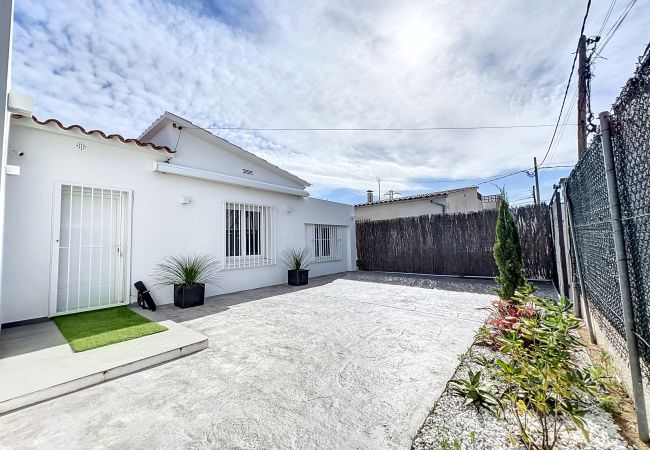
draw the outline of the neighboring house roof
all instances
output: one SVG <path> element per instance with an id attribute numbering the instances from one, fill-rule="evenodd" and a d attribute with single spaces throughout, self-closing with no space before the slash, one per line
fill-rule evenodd
<path id="1" fill-rule="evenodd" d="M 53 118 L 42 121 L 33 116 L 30 118 L 37 124 L 46 126 L 52 124 L 54 124 L 61 129 L 66 131 L 77 130 L 86 135 L 91 136 L 98 136 L 108 140 L 117 140 L 125 144 L 134 144 L 140 147 L 146 147 L 158 151 L 162 151 L 172 154 L 175 151 L 166 146 L 161 146 L 148 142 L 144 142 L 139 139 L 130 138 L 126 138 L 119 134 L 106 134 L 105 132 L 96 129 L 88 131 L 80 125 L 76 124 L 68 126 L 63 125 L 59 120 Z M 24 119 L 28 117 L 18 114 L 13 114 L 12 117 L 16 119 Z"/>
<path id="2" fill-rule="evenodd" d="M 263 166 L 271 171 L 291 180 L 304 187 L 310 187 L 310 183 L 281 168 L 234 144 L 220 137 L 201 127 L 194 124 L 188 120 L 167 111 L 157 119 L 140 135 L 139 139 L 145 140 L 149 140 L 161 129 L 170 123 L 175 123 L 189 129 L 194 129 L 199 130 L 205 133 L 207 138 L 213 141 L 216 145 L 220 145 L 242 157 L 252 162 Z"/>
<path id="3" fill-rule="evenodd" d="M 420 194 L 408 196 L 404 196 L 396 198 L 384 200 L 375 201 L 371 203 L 366 203 L 356 204 L 355 207 L 373 206 L 374 205 L 393 203 L 423 199 L 446 196 L 452 193 L 459 192 L 476 189 L 479 187 L 477 186 L 468 186 L 466 187 L 452 189 L 443 191 Z"/>

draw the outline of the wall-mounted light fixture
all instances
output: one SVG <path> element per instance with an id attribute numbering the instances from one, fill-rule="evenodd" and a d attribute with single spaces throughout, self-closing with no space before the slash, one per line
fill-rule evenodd
<path id="1" fill-rule="evenodd" d="M 21 167 L 16 165 L 11 165 L 7 164 L 6 166 L 5 164 L 5 172 L 8 176 L 9 175 L 19 176 L 21 172 Z"/>
<path id="2" fill-rule="evenodd" d="M 184 196 L 186 197 L 181 197 L 179 203 L 182 205 L 188 205 L 192 202 L 191 201 L 190 197 Z"/>
<path id="3" fill-rule="evenodd" d="M 24 93 L 16 91 L 12 91 L 8 93 L 7 102 L 8 100 L 7 108 L 10 112 L 23 115 L 24 116 L 31 117 L 33 112 L 34 106 L 34 102 L 33 97 Z"/>

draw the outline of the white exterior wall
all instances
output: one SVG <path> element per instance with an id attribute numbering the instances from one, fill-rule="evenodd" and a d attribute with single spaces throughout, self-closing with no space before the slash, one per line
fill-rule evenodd
<path id="1" fill-rule="evenodd" d="M 478 192 L 477 188 L 460 191 L 451 192 L 447 197 L 447 209 L 446 213 L 452 214 L 455 213 L 464 213 L 484 210 L 482 202 L 478 197 Z"/>
<path id="2" fill-rule="evenodd" d="M 499 203 L 496 201 L 490 202 L 483 202 L 482 205 L 484 206 L 482 206 L 484 210 L 497 209 Z"/>
<path id="3" fill-rule="evenodd" d="M 165 127 L 149 140 L 158 145 L 164 145 L 177 150 L 172 163 L 182 166 L 190 167 L 248 179 L 300 189 L 304 187 L 263 166 L 259 165 L 255 161 L 247 160 L 241 157 L 244 153 L 238 148 L 227 142 L 213 136 L 204 130 L 188 128 L 183 128 L 179 139 L 179 130 L 173 127 L 172 123 L 168 123 Z M 244 175 L 242 169 L 253 169 L 253 175 Z M 215 141 L 220 143 L 220 148 L 215 145 Z"/>
<path id="4" fill-rule="evenodd" d="M 8 95 L 11 89 L 11 68 L 12 46 L 13 12 L 13 0 L 0 2 L 0 237 L 2 236 L 4 228 L 5 217 L 6 181 L 7 176 L 6 171 L 8 151 L 8 139 L 10 119 L 10 115 L 7 108 Z M 3 320 L 2 313 L 2 283 L 0 279 L 0 324 Z M 2 254 L 3 256 L 3 242 L 0 238 L 0 273 L 3 265 Z"/>
<path id="5" fill-rule="evenodd" d="M 320 223 L 344 226 L 342 261 L 312 264 L 310 275 L 315 276 L 355 269 L 355 245 L 352 206 L 319 200 L 152 172 L 153 161 L 163 161 L 169 158 L 169 154 L 72 132 L 61 131 L 53 125 L 45 127 L 32 125 L 31 119 L 12 119 L 10 134 L 10 148 L 25 152 L 23 158 L 10 153 L 9 163 L 21 166 L 21 175 L 7 179 L 7 218 L 5 230 L 2 319 L 3 323 L 50 316 L 49 304 L 53 193 L 56 181 L 133 190 L 131 266 L 131 301 L 135 301 L 134 281 L 143 280 L 150 288 L 153 266 L 160 258 L 173 254 L 206 253 L 225 259 L 224 201 L 259 204 L 275 207 L 276 221 L 277 265 L 227 270 L 222 272 L 221 287 L 206 286 L 206 295 L 214 295 L 287 282 L 286 267 L 279 261 L 283 248 L 305 246 L 305 223 Z M 158 304 L 173 302 L 172 289 L 166 288 L 151 293 Z M 80 140 L 86 143 L 86 150 L 78 150 L 74 145 Z M 190 197 L 191 205 L 180 205 L 180 197 Z"/>

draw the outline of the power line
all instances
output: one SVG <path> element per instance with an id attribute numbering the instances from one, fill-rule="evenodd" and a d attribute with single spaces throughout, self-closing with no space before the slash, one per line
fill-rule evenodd
<path id="1" fill-rule="evenodd" d="M 530 169 L 523 170 L 509 174 L 508 174 L 501 176 L 488 180 L 477 183 L 477 185 L 487 184 L 488 183 L 513 176 L 520 173 L 527 173 L 527 175 L 529 171 L 533 169 L 534 168 L 528 168 Z M 566 167 L 575 167 L 573 166 L 551 166 L 539 167 L 538 165 L 538 170 L 545 169 L 552 169 Z"/>
<path id="2" fill-rule="evenodd" d="M 465 182 L 481 180 L 491 177 L 476 177 L 474 178 L 465 179 L 445 180 L 383 180 L 386 181 L 393 182 L 412 183 L 431 184 L 448 183 Z M 525 172 L 525 170 L 518 170 L 520 171 L 512 172 L 507 174 L 501 175 L 498 177 L 511 176 L 520 173 Z"/>
<path id="3" fill-rule="evenodd" d="M 548 159 L 548 163 L 550 164 L 557 151 L 559 147 L 565 131 L 566 127 L 564 126 L 568 121 L 571 115 L 571 110 L 567 109 L 565 116 L 564 125 L 563 123 L 562 128 L 558 137 L 556 140 L 552 150 L 551 151 Z M 571 100 L 568 104 L 574 104 L 578 94 L 578 88 L 576 87 L 573 95 Z"/>
<path id="4" fill-rule="evenodd" d="M 515 195 L 509 194 L 509 199 L 513 201 L 519 201 L 523 200 L 530 201 L 531 197 L 531 193 L 529 192 L 528 192 L 524 194 Z"/>
<path id="5" fill-rule="evenodd" d="M 297 127 L 275 128 L 234 127 L 220 126 L 203 127 L 195 126 L 187 126 L 182 128 L 213 130 L 248 131 L 443 131 L 447 130 L 451 131 L 460 130 L 484 130 L 521 129 L 551 127 L 557 126 L 552 124 L 531 124 L 527 125 L 497 125 L 475 126 L 451 126 L 429 127 L 380 128 L 382 127 L 374 128 L 369 127 L 359 128 L 301 128 Z M 565 126 L 577 126 L 577 124 L 569 124 Z"/>
<path id="6" fill-rule="evenodd" d="M 575 164 L 570 164 L 572 165 L 558 165 L 550 166 L 538 167 L 538 169 L 547 169 L 566 168 L 571 168 L 575 167 Z"/>
<path id="7" fill-rule="evenodd" d="M 483 181 L 476 184 L 478 185 L 486 184 L 488 183 L 513 176 L 520 173 L 524 173 L 528 171 L 524 170 L 523 170 L 521 171 L 515 172 L 501 176 L 493 178 L 489 180 Z"/>
<path id="8" fill-rule="evenodd" d="M 382 179 L 382 181 L 397 183 L 429 184 L 433 184 L 456 183 L 484 180 L 475 184 L 480 185 L 519 174 L 525 173 L 533 169 L 533 167 L 525 169 L 519 170 L 512 172 L 491 177 L 480 177 L 465 179 L 441 180 L 406 180 Z M 564 168 L 571 168 L 575 166 L 573 165 L 555 165 L 539 166 L 537 170 Z"/>
<path id="9" fill-rule="evenodd" d="M 595 57 L 598 58 L 607 45 L 611 40 L 614 35 L 618 30 L 628 15 L 631 10 L 634 6 L 638 0 L 631 0 L 625 8 L 623 12 L 608 31 L 602 44 L 598 49 L 595 48 L 592 56 L 595 52 Z"/>
<path id="10" fill-rule="evenodd" d="M 573 60 L 571 70 L 567 84 L 562 102 L 560 111 L 554 130 L 551 141 L 547 150 L 540 164 L 543 165 L 546 160 L 548 156 L 554 141 L 555 137 L 557 133 L 568 94 L 576 64 L 578 53 L 578 48 L 576 48 L 576 52 Z M 588 0 L 586 9 L 584 17 L 582 23 L 581 30 L 579 36 L 583 36 L 587 18 L 590 10 L 591 0 Z"/>
<path id="11" fill-rule="evenodd" d="M 610 17 L 617 2 L 617 0 L 612 0 L 604 18 L 603 22 L 597 34 L 597 36 L 601 36 L 604 29 Z"/>

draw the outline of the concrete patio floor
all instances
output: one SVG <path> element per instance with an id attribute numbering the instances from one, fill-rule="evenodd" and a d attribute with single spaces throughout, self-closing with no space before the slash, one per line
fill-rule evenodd
<path id="1" fill-rule="evenodd" d="M 300 288 L 279 286 L 214 297 L 203 306 L 182 311 L 167 305 L 158 312 L 210 338 L 210 347 L 202 352 L 20 410 L 0 417 L 0 446 L 27 448 L 304 448 L 409 448 L 412 439 L 458 364 L 457 356 L 470 346 L 475 330 L 485 321 L 492 298 L 490 281 L 367 273 L 351 273 L 310 280 L 309 286 Z"/>

